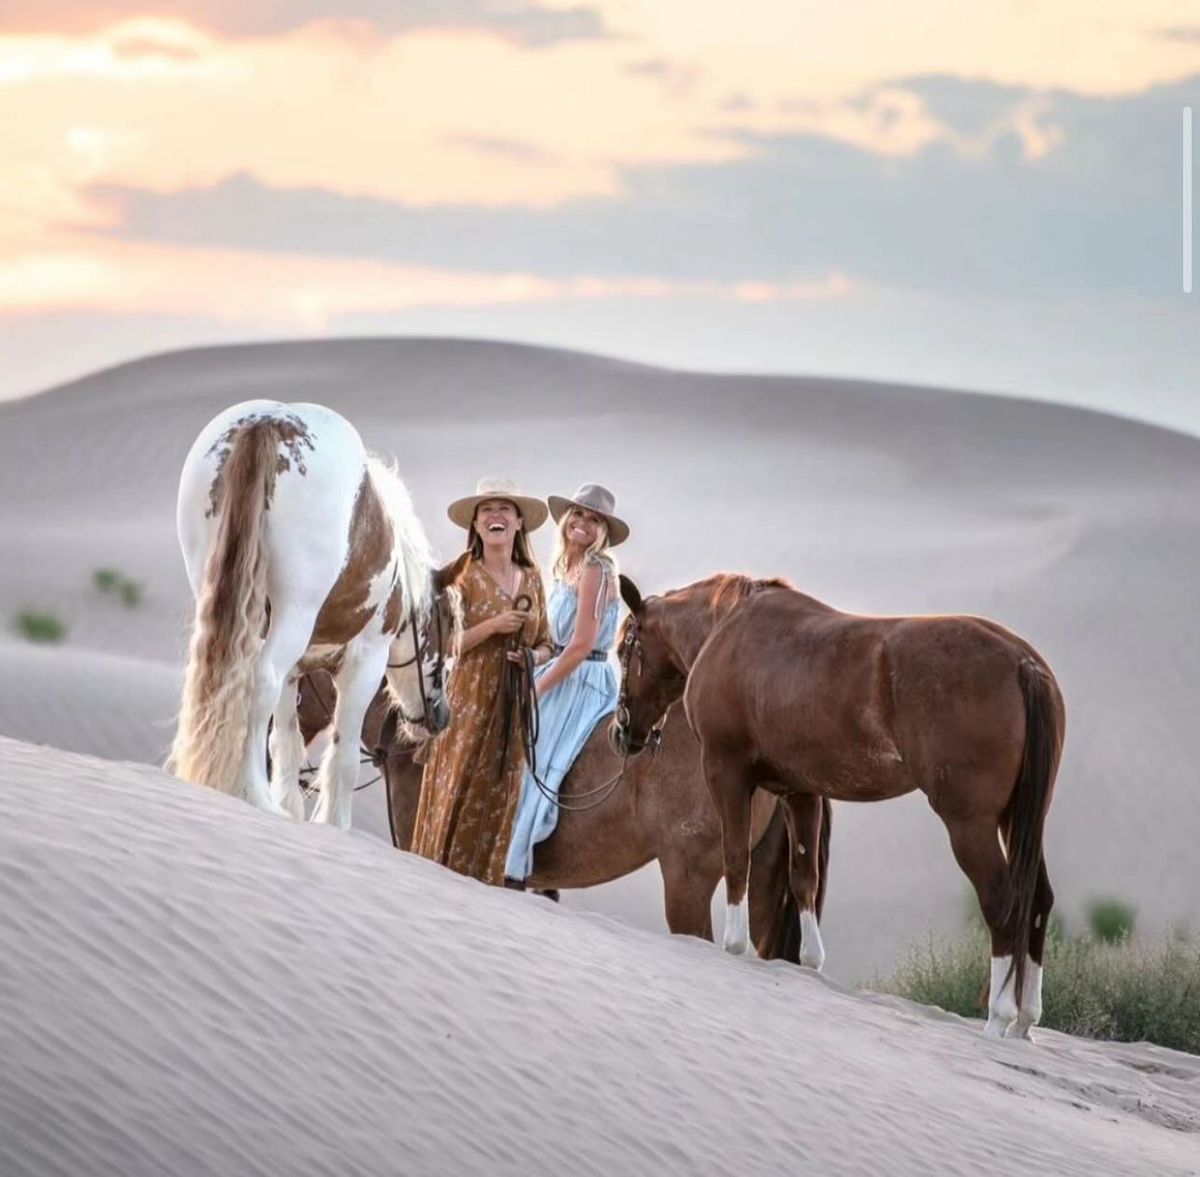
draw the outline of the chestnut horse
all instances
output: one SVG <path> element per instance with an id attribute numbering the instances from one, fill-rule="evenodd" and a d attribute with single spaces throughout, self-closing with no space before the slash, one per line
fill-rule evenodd
<path id="1" fill-rule="evenodd" d="M 987 1036 L 1027 1037 L 1040 1016 L 1043 945 L 1053 898 L 1043 854 L 1043 828 L 1061 755 L 1066 718 L 1061 692 L 1046 662 L 1029 644 L 994 622 L 972 617 L 863 617 L 840 612 L 779 581 L 724 575 L 644 600 L 633 582 L 622 576 L 622 595 L 630 611 L 621 636 L 622 698 L 612 729 L 615 746 L 636 755 L 670 706 L 682 697 L 689 723 L 700 741 L 704 776 L 722 820 L 727 909 L 725 948 L 744 951 L 751 800 L 757 787 L 778 793 L 787 809 L 793 887 L 800 899 L 803 941 L 820 938 L 815 916 L 813 797 L 875 802 L 921 789 L 946 826 L 956 860 L 975 888 L 993 942 Z"/>
<path id="2" fill-rule="evenodd" d="M 433 733 L 447 726 L 450 716 L 442 685 L 443 661 L 454 638 L 455 595 L 449 588 L 459 567 L 438 571 L 404 485 L 388 467 L 367 455 L 356 429 L 338 414 L 319 405 L 253 401 L 227 408 L 200 431 L 181 472 L 177 514 L 179 537 L 196 608 L 178 728 L 167 768 L 185 779 L 242 797 L 262 809 L 305 817 L 298 773 L 305 757 L 296 717 L 296 685 L 301 671 L 320 665 L 335 670 L 337 694 L 332 741 L 320 768 L 321 797 L 313 819 L 348 826 L 362 719 L 382 677 L 405 718 Z M 271 772 L 266 769 L 269 724 Z"/>
<path id="3" fill-rule="evenodd" d="M 579 889 L 613 881 L 657 860 L 663 880 L 666 921 L 671 932 L 712 939 L 711 898 L 722 873 L 721 825 L 700 771 L 700 748 L 681 715 L 668 720 L 656 755 L 628 761 L 623 778 L 603 803 L 588 809 L 562 809 L 554 833 L 536 847 L 529 886 L 537 890 Z M 788 845 L 781 805 L 764 792 L 753 803 L 750 839 L 754 846 L 749 888 L 749 928 L 760 957 L 799 960 L 797 912 L 789 888 Z M 422 781 L 422 765 L 414 761 L 415 746 L 387 739 L 387 696 L 381 690 L 368 713 L 363 731 L 363 748 L 384 770 L 393 843 L 400 849 L 409 849 Z M 561 794 L 564 804 L 610 781 L 622 766 L 607 744 L 607 718 L 598 724 L 563 784 Z M 327 676 L 318 672 L 302 679 L 299 712 L 302 734 L 309 741 L 329 722 L 331 687 Z M 818 844 L 819 886 L 814 906 L 818 919 L 823 905 L 830 830 L 830 805 L 826 799 Z"/>

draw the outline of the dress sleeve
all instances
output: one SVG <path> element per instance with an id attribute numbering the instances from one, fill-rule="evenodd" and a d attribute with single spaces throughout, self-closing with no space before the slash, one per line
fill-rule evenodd
<path id="1" fill-rule="evenodd" d="M 478 615 L 482 596 L 481 587 L 473 560 L 468 565 L 466 571 L 459 581 L 462 607 L 465 623 L 469 626 L 477 623 L 480 619 Z"/>

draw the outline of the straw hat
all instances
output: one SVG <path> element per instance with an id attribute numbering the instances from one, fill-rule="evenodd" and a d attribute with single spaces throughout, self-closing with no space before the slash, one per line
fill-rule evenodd
<path id="1" fill-rule="evenodd" d="M 550 512 L 556 522 L 574 505 L 603 517 L 607 525 L 609 546 L 616 546 L 628 538 L 630 531 L 628 525 L 614 514 L 615 496 L 606 488 L 598 484 L 588 484 L 581 486 L 571 498 L 552 495 L 547 499 Z"/>
<path id="2" fill-rule="evenodd" d="M 452 522 L 461 527 L 469 530 L 473 522 L 476 510 L 480 503 L 492 499 L 500 499 L 513 502 L 524 521 L 524 529 L 527 533 L 537 529 L 545 522 L 548 513 L 546 504 L 538 499 L 522 495 L 515 482 L 507 479 L 485 479 L 479 481 L 474 495 L 458 499 L 449 505 L 447 513 Z"/>

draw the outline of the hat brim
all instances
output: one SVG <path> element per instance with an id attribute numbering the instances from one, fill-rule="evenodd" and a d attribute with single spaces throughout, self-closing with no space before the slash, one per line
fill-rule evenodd
<path id="1" fill-rule="evenodd" d="M 588 511 L 604 519 L 607 525 L 609 546 L 615 547 L 626 540 L 630 533 L 629 526 L 617 516 L 599 510 L 585 503 L 555 495 L 549 495 L 547 501 L 550 513 L 556 523 L 561 521 L 562 516 L 573 507 Z"/>
<path id="2" fill-rule="evenodd" d="M 533 532 L 546 521 L 548 510 L 546 503 L 538 499 L 509 493 L 495 492 L 496 493 L 478 494 L 456 500 L 449 505 L 447 513 L 451 521 L 465 530 L 469 530 L 473 522 L 476 511 L 480 503 L 492 500 L 500 500 L 513 503 L 522 517 L 525 533 Z"/>

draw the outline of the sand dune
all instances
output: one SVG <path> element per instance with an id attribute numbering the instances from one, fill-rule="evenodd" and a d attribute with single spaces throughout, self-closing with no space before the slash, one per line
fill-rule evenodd
<path id="1" fill-rule="evenodd" d="M 1044 1172 L 1063 1174 L 1196 1174 L 1200 1059 L 1157 1048 L 1090 1043 L 1043 1031 L 1039 1044 L 985 1041 L 978 1025 L 894 999 L 860 996 L 792 966 L 735 960 L 696 940 L 646 933 L 595 915 L 565 912 L 533 896 L 487 889 L 366 837 L 269 817 L 229 798 L 176 781 L 150 768 L 106 762 L 0 740 L 0 792 L 8 818 L 0 827 L 0 1171 L 8 1177 L 195 1174 L 598 1174 Z"/>
<path id="2" fill-rule="evenodd" d="M 1200 440 L 1124 420 L 1045 404 L 919 388 L 815 380 L 698 375 L 528 347 L 446 340 L 312 342 L 172 353 L 116 368 L 0 410 L 0 612 L 44 605 L 70 624 L 67 644 L 41 651 L 8 636 L 0 646 L 0 732 L 109 756 L 154 760 L 167 743 L 190 603 L 173 529 L 178 469 L 195 433 L 221 406 L 253 396 L 322 401 L 351 417 L 371 447 L 395 454 L 433 539 L 450 556 L 462 541 L 444 517 L 444 505 L 488 473 L 516 477 L 535 493 L 563 492 L 590 478 L 611 484 L 635 530 L 621 561 L 647 591 L 679 585 L 722 568 L 781 575 L 843 609 L 888 613 L 938 611 L 988 614 L 1024 634 L 1046 654 L 1063 684 L 1069 711 L 1067 752 L 1046 836 L 1060 910 L 1075 919 L 1089 896 L 1112 892 L 1138 905 L 1142 927 L 1200 921 L 1200 807 L 1195 803 L 1200 639 L 1193 598 L 1200 571 Z M 838 807 L 827 921 L 830 972 L 848 980 L 888 967 L 904 941 L 960 924 L 967 890 L 938 824 L 919 797 L 879 806 Z M 658 877 L 647 874 L 567 900 L 661 929 Z M 144 603 L 130 610 L 91 588 L 92 571 L 114 565 L 146 586 Z M 370 789 L 355 800 L 361 824 L 378 831 L 380 800 Z"/>

